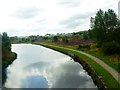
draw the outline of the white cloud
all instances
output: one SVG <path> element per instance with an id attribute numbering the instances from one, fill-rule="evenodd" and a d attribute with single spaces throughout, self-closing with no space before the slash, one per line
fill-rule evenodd
<path id="1" fill-rule="evenodd" d="M 42 10 L 39 9 L 34 7 L 29 7 L 31 8 L 22 8 L 16 11 L 15 14 L 11 15 L 11 16 L 20 18 L 23 19 L 21 18 L 26 19 L 33 18 L 38 15 L 38 13 L 42 11 Z"/>
<path id="2" fill-rule="evenodd" d="M 89 17 L 93 16 L 99 9 L 107 10 L 109 8 L 113 9 L 117 14 L 118 2 L 120 0 L 99 0 L 101 1 L 95 0 L 53 0 L 0 0 L 0 30 L 1 32 L 5 32 L 6 30 L 10 36 L 14 36 L 18 35 L 19 36 L 23 36 L 35 34 L 35 35 L 40 34 L 38 35 L 43 35 L 47 33 L 57 33 L 72 32 L 87 29 L 89 28 Z M 62 26 L 60 22 L 64 22 L 64 26 L 62 23 Z M 75 20 L 78 19 L 77 21 Z"/>

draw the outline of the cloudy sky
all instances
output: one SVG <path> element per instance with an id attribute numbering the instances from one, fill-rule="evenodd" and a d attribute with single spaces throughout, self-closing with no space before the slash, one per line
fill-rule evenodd
<path id="1" fill-rule="evenodd" d="M 106 10 L 109 8 L 113 9 L 117 14 L 118 12 L 118 1 L 120 0 L 0 0 L 0 32 L 7 32 L 9 36 L 18 36 L 37 35 L 44 35 L 48 33 L 51 34 L 59 33 L 63 33 L 79 31 L 86 30 L 90 28 L 89 26 L 90 22 L 90 17 L 95 16 L 95 13 L 100 9 Z"/>

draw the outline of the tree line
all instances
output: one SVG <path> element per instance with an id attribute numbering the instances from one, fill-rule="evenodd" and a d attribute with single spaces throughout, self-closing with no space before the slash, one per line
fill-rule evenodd
<path id="1" fill-rule="evenodd" d="M 90 19 L 91 25 L 91 29 L 89 31 L 89 36 L 95 40 L 96 40 L 96 41 L 98 45 L 98 47 L 102 48 L 103 52 L 107 54 L 112 54 L 116 53 L 119 54 L 120 52 L 120 21 L 117 16 L 115 12 L 111 9 L 107 9 L 109 10 L 107 11 L 104 12 L 104 11 L 100 9 L 98 12 L 97 12 L 95 17 L 91 17 L 91 21 Z"/>
<path id="2" fill-rule="evenodd" d="M 120 21 L 117 16 L 115 12 L 111 9 L 109 9 L 106 11 L 104 11 L 100 9 L 96 14 L 95 17 L 91 17 L 90 22 L 90 26 L 91 28 L 87 31 L 82 31 L 70 33 L 64 34 L 66 33 L 61 34 L 63 33 L 59 34 L 59 33 L 55 35 L 49 34 L 44 35 L 46 36 L 38 36 L 40 35 L 35 36 L 35 35 L 27 37 L 20 38 L 16 37 L 11 37 L 10 39 L 12 42 L 13 43 L 31 42 L 35 42 L 50 41 L 57 43 L 68 44 L 72 45 L 72 44 L 74 45 L 83 43 L 92 42 L 96 41 L 97 43 L 97 47 L 102 49 L 102 51 L 106 54 L 120 54 L 120 34 L 119 36 L 120 32 Z"/>

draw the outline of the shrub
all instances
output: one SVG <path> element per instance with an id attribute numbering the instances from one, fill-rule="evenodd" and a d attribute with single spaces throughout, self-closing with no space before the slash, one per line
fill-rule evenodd
<path id="1" fill-rule="evenodd" d="M 116 42 L 107 42 L 102 45 L 102 50 L 104 54 L 120 54 L 120 45 Z"/>
<path id="2" fill-rule="evenodd" d="M 88 44 L 84 45 L 80 45 L 79 44 L 78 49 L 90 49 L 90 45 L 86 45 Z"/>
<path id="3" fill-rule="evenodd" d="M 82 45 L 78 45 L 78 49 L 81 49 L 82 47 Z"/>
<path id="4" fill-rule="evenodd" d="M 83 48 L 90 49 L 90 45 L 83 45 Z"/>
<path id="5" fill-rule="evenodd" d="M 102 42 L 98 41 L 100 42 L 97 42 L 96 46 L 97 48 L 101 48 L 102 46 Z"/>

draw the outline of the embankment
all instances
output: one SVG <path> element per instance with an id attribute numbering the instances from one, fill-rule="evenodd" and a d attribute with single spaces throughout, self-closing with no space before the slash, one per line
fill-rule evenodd
<path id="1" fill-rule="evenodd" d="M 72 57 L 72 59 L 73 57 L 75 61 L 80 63 L 83 67 L 93 79 L 93 80 L 98 87 L 99 88 L 104 88 L 102 89 L 109 88 L 119 88 L 120 86 L 116 80 L 102 67 L 92 60 L 86 56 L 74 51 L 67 49 L 54 46 L 50 45 L 43 44 L 37 43 L 33 43 L 36 44 L 41 45 L 45 47 L 50 48 L 52 49 L 68 55 Z"/>
<path id="2" fill-rule="evenodd" d="M 17 54 L 13 52 L 11 52 L 11 56 L 10 57 L 6 59 L 2 59 L 2 86 L 3 86 L 5 82 L 7 77 L 6 74 L 6 68 L 17 58 Z"/>

